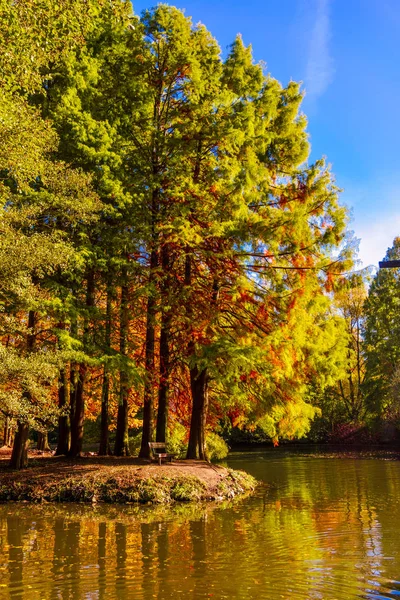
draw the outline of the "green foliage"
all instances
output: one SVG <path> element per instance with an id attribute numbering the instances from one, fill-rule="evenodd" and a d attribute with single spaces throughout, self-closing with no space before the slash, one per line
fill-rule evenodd
<path id="1" fill-rule="evenodd" d="M 238 35 L 224 60 L 217 42 L 202 24 L 195 25 L 178 9 L 162 4 L 136 18 L 129 2 L 101 0 L 11 2 L 0 0 L 0 26 L 5 35 L 0 42 L 0 332 L 9 339 L 0 382 L 0 410 L 37 426 L 54 420 L 58 370 L 64 366 L 70 376 L 69 392 L 79 389 L 93 415 L 103 401 L 113 418 L 118 411 L 117 433 L 126 432 L 140 409 L 143 389 L 149 406 L 142 428 L 151 430 L 151 404 L 164 385 L 171 413 L 168 436 L 169 451 L 184 456 L 190 409 L 196 404 L 187 399 L 195 373 L 206 373 L 204 391 L 212 417 L 198 419 L 210 431 L 223 413 L 238 427 L 258 428 L 275 440 L 305 436 L 319 409 L 310 404 L 310 385 L 322 392 L 344 379 L 348 338 L 345 321 L 331 305 L 335 277 L 350 266 L 350 251 L 343 246 L 347 216 L 331 171 L 322 159 L 308 165 L 309 146 L 306 119 L 301 112 L 302 90 L 295 81 L 284 86 L 267 74 Z M 228 447 L 213 431 L 207 439 L 209 457 L 222 458 Z M 137 435 L 131 442 L 131 451 L 138 451 Z M 27 327 L 27 314 L 34 318 L 35 326 Z M 39 369 L 46 356 L 49 368 Z M 7 377 L 13 382 L 8 396 Z"/>
<path id="2" fill-rule="evenodd" d="M 0 346 L 0 408 L 3 414 L 17 418 L 33 426 L 37 429 L 46 431 L 48 427 L 55 424 L 57 412 L 53 402 L 51 386 L 57 376 L 60 357 L 57 353 L 37 352 L 30 354 L 20 353 L 17 349 Z"/>
<path id="3" fill-rule="evenodd" d="M 172 454 L 178 458 L 184 458 L 186 454 L 187 446 L 187 433 L 186 429 L 182 424 L 177 421 L 173 421 L 170 425 L 168 432 L 167 444 L 168 452 Z"/>
<path id="4" fill-rule="evenodd" d="M 225 458 L 228 454 L 229 448 L 227 444 L 223 438 L 217 434 L 213 432 L 208 432 L 206 436 L 206 442 L 207 454 L 210 461 L 217 460 L 221 460 Z"/>
<path id="5" fill-rule="evenodd" d="M 2 0 L 0 4 L 0 26 L 4 35 L 0 41 L 0 244 L 0 331 L 7 341 L 1 348 L 3 356 L 0 378 L 0 412 L 43 431 L 55 422 L 58 411 L 54 401 L 54 387 L 57 383 L 59 369 L 66 360 L 52 335 L 52 319 L 59 317 L 61 305 L 48 283 L 62 271 L 79 269 L 81 262 L 72 239 L 65 234 L 79 223 L 92 221 L 99 204 L 89 176 L 54 158 L 58 145 L 58 137 L 51 123 L 45 119 L 39 110 L 30 105 L 28 93 L 37 90 L 43 81 L 43 73 L 50 61 L 56 61 L 81 40 L 83 17 L 70 3 L 63 3 L 63 7 L 47 2 L 22 3 Z"/>
<path id="6" fill-rule="evenodd" d="M 0 0 L 0 29 L 2 33 L 0 40 L 0 72 L 2 76 L 0 86 L 12 91 L 31 91 L 38 88 L 46 75 L 49 64 L 67 56 L 83 45 L 92 28 L 98 25 L 98 20 L 104 13 L 111 12 L 116 15 L 126 10 L 125 2 L 118 2 L 113 6 L 106 0 L 59 0 L 55 3 L 51 0 L 31 0 L 27 2 L 19 0 Z"/>
<path id="7" fill-rule="evenodd" d="M 134 456 L 138 456 L 141 444 L 142 432 L 141 430 L 129 437 L 129 450 L 131 455 Z"/>
<path id="8" fill-rule="evenodd" d="M 198 501 L 202 499 L 205 495 L 206 487 L 197 477 L 192 476 L 192 477 L 181 478 L 181 479 L 175 481 L 171 490 L 171 496 L 173 500 L 180 501 Z"/>
<path id="9" fill-rule="evenodd" d="M 83 474 L 68 475 L 57 479 L 31 476 L 18 479 L 14 477 L 0 483 L 0 503 L 12 501 L 47 502 L 115 503 L 166 504 L 177 502 L 198 502 L 208 500 L 225 500 L 240 496 L 255 489 L 256 483 L 253 477 L 240 471 L 224 470 L 217 488 L 213 488 L 195 475 L 143 475 L 132 469 L 124 467 L 120 468 L 111 467 L 92 475 Z"/>
<path id="10" fill-rule="evenodd" d="M 365 307 L 366 313 L 365 333 L 366 357 L 366 377 L 365 386 L 368 408 L 371 415 L 385 419 L 399 421 L 398 384 L 400 365 L 400 281 L 399 269 L 380 269 L 372 281 Z M 384 260 L 400 259 L 400 238 L 395 238 L 392 247 L 388 249 Z"/>
<path id="11" fill-rule="evenodd" d="M 257 482 L 252 476 L 245 472 L 241 471 L 236 471 L 229 469 L 229 477 L 226 477 L 219 482 L 217 489 L 217 494 L 223 497 L 233 498 L 234 496 L 253 491 L 257 487 Z"/>
<path id="12" fill-rule="evenodd" d="M 369 417 L 365 396 L 365 346 L 363 336 L 365 321 L 365 303 L 369 273 L 367 269 L 359 272 L 351 274 L 341 281 L 334 291 L 334 298 L 333 309 L 341 326 L 341 333 L 340 348 L 341 368 L 335 381 L 322 388 L 319 382 L 315 382 L 307 389 L 308 401 L 321 408 L 321 414 L 317 418 L 308 437 L 314 440 L 325 440 L 330 438 L 346 423 L 351 423 L 354 429 L 361 428 Z"/>

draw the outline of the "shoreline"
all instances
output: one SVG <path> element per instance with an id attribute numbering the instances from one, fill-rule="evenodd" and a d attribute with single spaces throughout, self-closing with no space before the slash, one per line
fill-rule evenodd
<path id="1" fill-rule="evenodd" d="M 178 460 L 160 465 L 136 458 L 95 457 L 91 456 L 69 461 L 63 457 L 53 457 L 31 458 L 29 466 L 21 471 L 10 470 L 6 465 L 0 465 L 0 503 L 15 502 L 50 502 L 54 503 L 77 502 L 89 504 L 105 503 L 120 504 L 171 504 L 177 502 L 218 502 L 244 496 L 254 491 L 258 483 L 252 476 L 242 471 L 237 471 L 202 461 L 189 460 Z"/>

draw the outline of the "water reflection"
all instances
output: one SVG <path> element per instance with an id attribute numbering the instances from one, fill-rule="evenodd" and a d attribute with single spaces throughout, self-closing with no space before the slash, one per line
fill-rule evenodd
<path id="1" fill-rule="evenodd" d="M 98 545 L 97 543 L 98 551 L 98 594 L 99 600 L 106 600 L 106 540 L 107 526 L 106 522 L 100 522 L 98 526 Z"/>
<path id="2" fill-rule="evenodd" d="M 374 599 L 400 598 L 400 537 L 397 529 L 400 516 L 400 464 L 395 462 L 360 460 L 315 459 L 272 454 L 254 455 L 232 458 L 234 467 L 250 470 L 257 478 L 274 483 L 273 489 L 260 488 L 256 496 L 223 509 L 210 506 L 198 507 L 187 505 L 169 509 L 163 508 L 7 505 L 0 506 L 0 599 L 67 600 L 84 598 L 89 600 L 194 598 L 267 599 L 286 598 L 349 600 L 353 598 Z"/>
<path id="3" fill-rule="evenodd" d="M 18 518 L 11 516 L 7 517 L 7 534 L 9 586 L 14 598 L 23 598 L 23 541 L 24 528 L 20 526 L 21 524 Z"/>

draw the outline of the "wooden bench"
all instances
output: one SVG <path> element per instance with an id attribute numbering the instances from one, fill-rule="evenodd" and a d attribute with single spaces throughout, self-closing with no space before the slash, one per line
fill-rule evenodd
<path id="1" fill-rule="evenodd" d="M 174 455 L 166 452 L 166 446 L 165 442 L 149 442 L 149 446 L 151 453 L 150 459 L 153 460 L 153 458 L 157 460 L 160 466 L 161 466 L 163 458 L 168 459 L 171 463 Z"/>

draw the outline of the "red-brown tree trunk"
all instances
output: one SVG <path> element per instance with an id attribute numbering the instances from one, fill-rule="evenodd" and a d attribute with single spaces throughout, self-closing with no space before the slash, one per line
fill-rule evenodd
<path id="1" fill-rule="evenodd" d="M 82 454 L 83 441 L 84 413 L 85 413 L 84 390 L 88 367 L 86 363 L 80 363 L 75 370 L 74 377 L 73 408 L 71 404 L 71 443 L 68 455 L 74 459 Z M 86 303 L 86 309 L 89 310 L 94 307 L 94 297 L 95 285 L 94 272 L 91 268 L 87 274 Z M 89 327 L 90 321 L 90 315 L 86 314 L 84 321 L 83 342 L 84 350 L 87 351 L 89 342 L 90 331 Z"/>
<path id="2" fill-rule="evenodd" d="M 82 453 L 83 441 L 84 413 L 85 408 L 84 399 L 84 386 L 87 370 L 87 366 L 84 364 L 80 364 L 74 367 L 73 411 L 71 418 L 71 443 L 68 455 L 73 458 L 79 457 Z"/>
<path id="3" fill-rule="evenodd" d="M 64 413 L 58 417 L 58 441 L 55 455 L 67 455 L 70 447 L 70 429 L 69 416 L 65 413 L 67 405 L 68 395 L 68 377 L 66 369 L 64 368 L 60 370 L 59 378 L 58 399 L 58 407 Z"/>
<path id="4" fill-rule="evenodd" d="M 196 365 L 194 368 L 190 369 L 190 377 L 192 400 L 193 401 L 187 457 L 189 459 L 196 459 L 207 460 L 207 455 L 205 441 L 205 430 L 208 407 L 208 374 L 206 368 L 199 371 Z"/>
<path id="5" fill-rule="evenodd" d="M 169 307 L 170 277 L 169 271 L 170 267 L 170 260 L 168 246 L 164 245 L 161 252 L 161 261 L 163 277 L 163 281 L 161 287 L 161 296 L 164 305 L 169 306 L 163 309 L 161 320 L 160 340 L 159 349 L 159 378 L 158 405 L 156 427 L 156 442 L 166 442 L 168 433 L 168 402 L 169 388 L 170 366 L 170 339 L 171 311 Z"/>
<path id="6" fill-rule="evenodd" d="M 153 405 L 154 383 L 155 359 L 155 323 L 156 303 L 154 290 L 152 289 L 156 282 L 154 272 L 158 263 L 158 256 L 156 251 L 152 249 L 150 260 L 149 293 L 147 305 L 147 318 L 146 329 L 145 352 L 145 361 L 146 379 L 144 389 L 143 416 L 143 428 L 140 452 L 138 457 L 149 458 L 150 454 L 149 443 L 153 438 Z"/>
<path id="7" fill-rule="evenodd" d="M 14 469 L 19 469 L 27 467 L 28 462 L 27 447 L 29 432 L 29 426 L 26 421 L 18 420 L 17 423 L 17 431 L 15 435 L 10 463 L 10 467 Z M 29 311 L 28 316 L 28 332 L 26 346 L 28 355 L 34 350 L 35 344 L 35 335 L 36 315 L 34 311 Z M 25 392 L 24 395 L 28 401 L 30 397 L 29 392 Z"/>
<path id="8" fill-rule="evenodd" d="M 110 384 L 108 366 L 105 362 L 103 373 L 102 394 L 100 429 L 100 438 L 99 455 L 107 455 L 111 454 L 109 439 L 109 396 Z M 110 281 L 108 281 L 107 289 L 106 312 L 105 337 L 106 353 L 109 354 L 111 350 L 111 333 L 112 311 L 112 289 Z"/>
<path id="9" fill-rule="evenodd" d="M 162 318 L 160 336 L 160 378 L 158 396 L 158 405 L 156 427 L 156 442 L 166 442 L 167 437 L 168 415 L 168 399 L 169 389 L 170 359 L 169 340 L 170 318 L 168 314 L 163 314 Z"/>
<path id="10" fill-rule="evenodd" d="M 108 370 L 105 364 L 103 373 L 102 394 L 101 412 L 100 423 L 100 435 L 99 456 L 111 454 L 109 439 L 109 375 Z"/>
<path id="11" fill-rule="evenodd" d="M 129 447 L 128 416 L 129 379 L 126 370 L 126 366 L 120 369 L 120 397 L 118 409 L 117 420 L 116 436 L 114 452 L 115 456 L 130 456 Z M 128 287 L 126 271 L 123 276 L 124 281 L 121 290 L 120 317 L 120 353 L 121 357 L 127 357 L 127 348 L 129 324 L 128 299 Z"/>
<path id="12" fill-rule="evenodd" d="M 38 432 L 37 437 L 37 450 L 42 451 L 50 451 L 50 448 L 48 440 L 48 433 Z"/>
<path id="13" fill-rule="evenodd" d="M 18 427 L 15 435 L 11 458 L 10 463 L 10 468 L 18 470 L 27 467 L 28 463 L 27 450 L 27 445 L 29 430 L 28 424 L 20 421 L 18 421 Z"/>
<path id="14" fill-rule="evenodd" d="M 3 445 L 9 447 L 11 446 L 12 434 L 11 422 L 10 417 L 6 416 L 4 424 L 3 435 Z"/>

